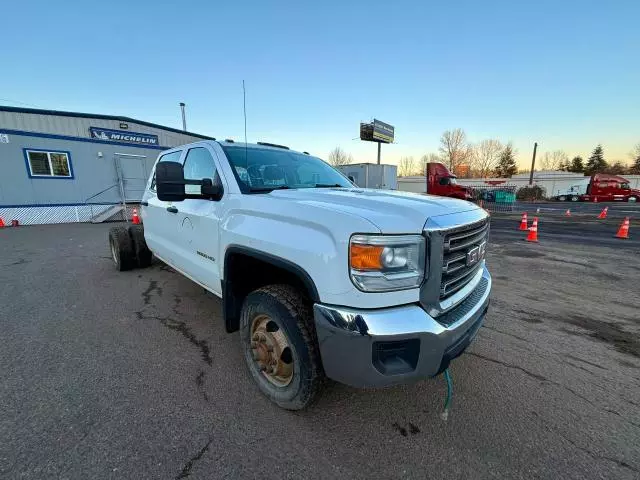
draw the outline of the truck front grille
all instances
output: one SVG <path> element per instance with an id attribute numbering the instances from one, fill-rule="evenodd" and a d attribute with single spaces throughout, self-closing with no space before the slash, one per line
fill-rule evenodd
<path id="1" fill-rule="evenodd" d="M 480 221 L 444 232 L 443 245 L 443 251 L 442 274 L 440 288 L 440 299 L 444 300 L 466 286 L 482 266 L 482 258 L 478 258 L 474 261 L 468 259 L 470 251 L 472 254 L 476 246 L 483 255 L 489 231 L 489 222 L 487 218 Z"/>

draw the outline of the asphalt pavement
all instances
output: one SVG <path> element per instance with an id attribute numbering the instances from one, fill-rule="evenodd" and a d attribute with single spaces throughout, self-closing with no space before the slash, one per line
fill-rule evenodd
<path id="1" fill-rule="evenodd" d="M 538 244 L 526 243 L 517 228 L 518 215 L 494 216 L 487 262 L 495 280 L 490 312 L 473 345 L 453 364 L 454 396 L 449 420 L 441 420 L 446 385 L 441 377 L 388 389 L 360 390 L 329 382 L 320 400 L 306 411 L 293 413 L 279 409 L 258 392 L 244 366 L 236 334 L 225 334 L 220 300 L 159 262 L 146 270 L 115 272 L 107 247 L 107 223 L 0 228 L 0 478 L 96 478 L 338 478 L 599 478 L 638 479 L 640 468 L 640 224 L 632 224 L 631 241 L 612 238 L 619 223 L 541 214 Z"/>
<path id="2" fill-rule="evenodd" d="M 640 220 L 640 202 L 600 202 L 596 203 L 590 202 L 569 202 L 571 201 L 559 202 L 550 201 L 548 202 L 516 202 L 513 207 L 513 212 L 520 213 L 527 212 L 530 214 L 534 213 L 539 209 L 542 213 L 562 215 L 569 209 L 573 215 L 585 216 L 595 218 L 606 207 L 608 207 L 608 217 L 613 218 L 619 218 L 628 217 Z"/>

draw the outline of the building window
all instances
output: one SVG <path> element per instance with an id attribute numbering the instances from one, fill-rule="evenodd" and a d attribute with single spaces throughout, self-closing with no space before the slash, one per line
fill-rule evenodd
<path id="1" fill-rule="evenodd" d="M 30 177 L 43 178 L 64 178 L 68 179 L 73 178 L 73 174 L 69 152 L 25 149 L 24 152 Z"/>

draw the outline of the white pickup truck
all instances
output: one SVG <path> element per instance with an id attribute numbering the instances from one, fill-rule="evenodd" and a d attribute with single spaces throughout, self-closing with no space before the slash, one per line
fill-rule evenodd
<path id="1" fill-rule="evenodd" d="M 489 217 L 486 211 L 469 202 L 450 198 L 357 188 L 347 178 L 319 158 L 271 143 L 243 144 L 226 141 L 204 141 L 165 151 L 159 157 L 140 206 L 143 226 L 117 227 L 110 230 L 110 249 L 119 270 L 150 265 L 152 255 L 221 298 L 226 332 L 238 331 L 247 367 L 262 392 L 278 405 L 291 410 L 304 408 L 317 396 L 326 377 L 355 387 L 373 387 L 404 383 L 438 375 L 469 345 L 482 323 L 488 308 L 492 280 L 483 261 L 489 232 Z"/>

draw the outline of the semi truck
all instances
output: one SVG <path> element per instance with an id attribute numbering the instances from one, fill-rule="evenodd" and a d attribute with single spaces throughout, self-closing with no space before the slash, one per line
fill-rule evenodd
<path id="1" fill-rule="evenodd" d="M 486 211 L 467 201 L 353 186 L 347 177 L 317 157 L 270 143 L 246 144 L 209 140 L 162 151 L 148 180 L 141 205 L 142 225 L 112 228 L 109 234 L 110 252 L 117 270 L 150 266 L 153 256 L 221 299 L 222 319 L 227 332 L 237 332 L 242 359 L 259 390 L 282 409 L 303 409 L 319 395 L 325 377 L 356 387 L 378 387 L 416 381 L 442 374 L 473 340 L 487 313 L 492 282 L 485 263 L 490 218 Z"/>
<path id="2" fill-rule="evenodd" d="M 609 174 L 598 173 L 591 176 L 586 189 L 586 193 L 580 196 L 580 200 L 585 201 L 599 202 L 606 201 L 617 201 L 636 202 L 640 200 L 640 190 L 630 188 L 630 182 L 623 177 Z"/>
<path id="3" fill-rule="evenodd" d="M 426 194 L 456 198 L 464 200 L 470 200 L 474 197 L 471 189 L 457 183 L 457 177 L 449 171 L 447 167 L 441 163 L 436 162 L 432 163 L 427 163 L 426 170 Z"/>

